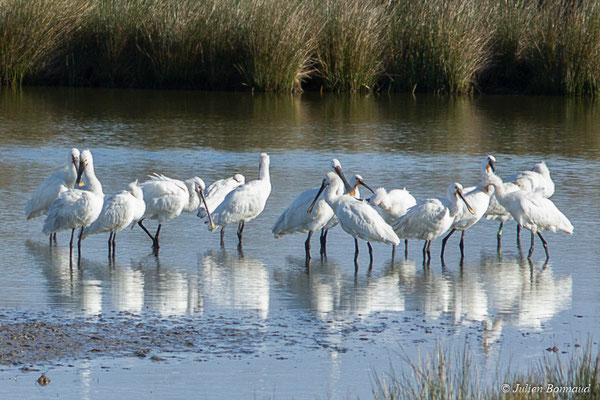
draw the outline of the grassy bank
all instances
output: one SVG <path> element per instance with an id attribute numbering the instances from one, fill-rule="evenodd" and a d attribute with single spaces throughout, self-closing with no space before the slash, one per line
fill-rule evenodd
<path id="1" fill-rule="evenodd" d="M 524 373 L 510 373 L 497 377 L 494 382 L 482 383 L 476 366 L 470 356 L 468 347 L 456 353 L 440 345 L 426 356 L 415 361 L 410 360 L 405 354 L 401 356 L 404 364 L 403 373 L 397 374 L 393 371 L 375 376 L 373 392 L 375 400 L 428 399 L 432 400 L 469 399 L 510 399 L 514 400 L 529 399 L 600 399 L 600 352 L 593 352 L 592 342 L 588 341 L 587 346 L 583 349 L 576 347 L 571 355 L 561 357 L 558 352 L 551 352 L 541 361 L 532 366 Z"/>
<path id="2" fill-rule="evenodd" d="M 513 92 L 594 95 L 598 93 L 600 74 L 600 7 L 595 0 L 493 0 L 482 2 L 466 0 L 62 0 L 0 0 L 0 82 L 4 85 L 41 84 L 85 86 L 212 89 L 290 92 L 303 90 L 356 91 L 418 91 L 440 93 Z"/>

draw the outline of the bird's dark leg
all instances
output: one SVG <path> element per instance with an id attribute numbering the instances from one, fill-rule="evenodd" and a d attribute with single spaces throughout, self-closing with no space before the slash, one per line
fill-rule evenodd
<path id="1" fill-rule="evenodd" d="M 368 248 L 369 252 L 370 260 L 369 266 L 369 270 L 371 270 L 373 266 L 373 249 L 371 244 L 368 240 L 367 243 Z"/>
<path id="2" fill-rule="evenodd" d="M 531 243 L 528 255 L 528 259 L 530 259 L 533 253 L 534 249 L 534 238 L 535 236 L 533 232 L 531 232 Z"/>
<path id="3" fill-rule="evenodd" d="M 425 263 L 426 256 L 426 252 L 427 248 L 428 240 L 425 240 L 422 252 L 423 254 L 423 260 Z"/>
<path id="4" fill-rule="evenodd" d="M 53 236 L 53 240 L 56 244 L 57 240 L 57 232 L 54 232 Z"/>
<path id="5" fill-rule="evenodd" d="M 70 258 L 72 258 L 73 247 L 73 243 L 74 235 L 75 228 L 73 228 L 71 233 L 70 244 Z"/>
<path id="6" fill-rule="evenodd" d="M 358 241 L 355 237 L 355 256 L 354 258 L 355 268 L 358 269 L 358 260 L 359 252 Z"/>
<path id="7" fill-rule="evenodd" d="M 237 234 L 239 242 L 238 244 L 241 245 L 242 243 L 243 231 L 244 227 L 244 223 L 243 221 L 239 223 Z"/>
<path id="8" fill-rule="evenodd" d="M 394 245 L 392 245 L 392 255 L 391 260 L 392 258 L 392 264 L 394 263 L 395 257 L 396 246 Z"/>
<path id="9" fill-rule="evenodd" d="M 113 259 L 115 258 L 116 250 L 116 240 L 117 232 L 115 231 L 113 235 L 112 242 L 112 248 L 113 250 L 112 255 Z"/>
<path id="10" fill-rule="evenodd" d="M 108 243 L 108 255 L 109 259 L 111 257 L 112 243 L 113 232 L 111 231 L 109 236 Z"/>
<path id="11" fill-rule="evenodd" d="M 517 224 L 517 242 L 517 246 L 520 247 L 521 245 L 520 240 L 521 226 L 518 222 Z"/>
<path id="12" fill-rule="evenodd" d="M 408 257 L 408 239 L 405 239 L 405 259 L 409 258 Z"/>
<path id="13" fill-rule="evenodd" d="M 431 259 L 431 255 L 430 250 L 431 240 L 428 240 L 427 247 L 427 249 L 428 263 Z"/>
<path id="14" fill-rule="evenodd" d="M 50 248 L 52 245 L 52 241 L 53 235 L 52 232 L 49 236 L 49 244 Z"/>
<path id="15" fill-rule="evenodd" d="M 464 242 L 465 230 L 463 230 L 461 234 L 461 238 L 459 244 L 459 246 L 461 254 L 461 260 L 464 259 Z"/>
<path id="16" fill-rule="evenodd" d="M 141 220 L 137 222 L 139 223 L 138 224 L 143 230 L 151 239 L 153 242 L 154 244 L 154 237 L 147 229 L 142 223 L 142 220 Z"/>
<path id="17" fill-rule="evenodd" d="M 543 237 L 540 232 L 537 232 L 538 235 L 543 244 L 544 249 L 545 249 L 546 257 L 547 261 L 549 258 L 549 252 L 547 243 Z"/>
<path id="18" fill-rule="evenodd" d="M 320 254 L 322 257 L 326 257 L 327 256 L 326 249 L 326 242 L 328 231 L 329 230 L 322 229 L 321 232 L 320 239 L 320 243 L 321 247 L 320 250 Z"/>
<path id="19" fill-rule="evenodd" d="M 81 228 L 78 239 L 78 265 L 80 264 L 81 254 L 81 245 L 82 237 L 84 229 L 84 227 L 81 227 Z"/>
<path id="20" fill-rule="evenodd" d="M 442 241 L 441 258 L 443 259 L 444 257 L 445 247 L 448 240 L 456 230 L 454 229 L 452 229 L 449 233 L 449 234 L 444 237 Z"/>
<path id="21" fill-rule="evenodd" d="M 220 234 L 220 246 L 223 247 L 224 247 L 224 230 L 225 226 L 224 225 L 221 229 Z"/>
<path id="22" fill-rule="evenodd" d="M 500 251 L 501 251 L 501 242 L 503 226 L 504 222 L 501 222 L 498 230 L 497 237 L 497 250 Z"/>
<path id="23" fill-rule="evenodd" d="M 306 260 L 310 260 L 311 258 L 310 250 L 311 250 L 310 242 L 313 232 L 314 231 L 309 231 L 308 234 L 307 238 L 305 242 L 305 248 Z"/>
<path id="24" fill-rule="evenodd" d="M 159 236 L 162 225 L 162 224 L 159 223 L 158 226 L 156 233 L 154 236 L 153 241 L 153 247 L 156 251 L 157 250 L 160 248 L 159 243 Z"/>

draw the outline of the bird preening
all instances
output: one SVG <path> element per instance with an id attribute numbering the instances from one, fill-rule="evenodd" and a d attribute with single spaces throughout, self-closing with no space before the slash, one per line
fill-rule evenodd
<path id="1" fill-rule="evenodd" d="M 535 164 L 531 170 L 518 172 L 504 181 L 497 174 L 495 157 L 488 155 L 482 160 L 479 184 L 464 188 L 458 181 L 449 185 L 445 197 L 434 197 L 418 201 L 405 188 L 388 190 L 382 187 L 373 190 L 358 173 L 347 180 L 339 160 L 334 158 L 330 163 L 331 170 L 320 177 L 321 185 L 304 191 L 298 195 L 276 220 L 271 229 L 275 238 L 294 233 L 305 233 L 304 250 L 307 268 L 311 259 L 311 237 L 316 232 L 320 232 L 320 259 L 327 258 L 327 232 L 338 225 L 354 240 L 354 266 L 358 271 L 359 239 L 366 241 L 369 252 L 369 269 L 373 268 L 374 252 L 371 243 L 376 242 L 392 245 L 392 261 L 395 256 L 395 248 L 403 238 L 405 242 L 405 258 L 408 257 L 408 239 L 424 240 L 422 251 L 424 266 L 430 266 L 432 240 L 443 236 L 440 254 L 443 266 L 445 247 L 455 231 L 461 231 L 459 246 L 461 263 L 465 256 L 465 232 L 484 218 L 500 222 L 497 238 L 497 250 L 501 251 L 502 230 L 505 223 L 513 219 L 517 224 L 517 243 L 520 249 L 519 232 L 522 227 L 531 232 L 531 242 L 527 258 L 533 257 L 536 234 L 543 245 L 547 260 L 550 256 L 548 243 L 541 233 L 545 231 L 573 233 L 573 225 L 549 198 L 555 193 L 555 186 L 545 162 Z M 73 148 L 68 153 L 66 162 L 60 170 L 43 180 L 24 208 L 27 220 L 46 214 L 42 232 L 49 236 L 49 245 L 56 245 L 56 232 L 71 229 L 69 248 L 72 259 L 75 233 L 79 229 L 77 244 L 78 262 L 81 257 L 82 240 L 93 234 L 108 233 L 108 259 L 115 259 L 117 234 L 127 227 L 139 226 L 151 240 L 153 252 L 157 255 L 160 248 L 160 235 L 163 224 L 185 213 L 194 213 L 204 220 L 211 232 L 220 231 L 220 246 L 225 247 L 225 226 L 237 225 L 238 249 L 241 253 L 245 225 L 262 214 L 271 193 L 270 158 L 266 152 L 258 156 L 258 179 L 247 181 L 244 175 L 237 173 L 227 178 L 217 180 L 207 187 L 202 179 L 196 176 L 182 181 L 157 173 L 150 174 L 145 182 L 131 181 L 124 189 L 105 198 L 102 185 L 96 175 L 91 151 Z M 143 223 L 148 220 L 157 220 L 157 227 L 153 234 Z M 361 200 L 360 185 L 373 193 Z"/>

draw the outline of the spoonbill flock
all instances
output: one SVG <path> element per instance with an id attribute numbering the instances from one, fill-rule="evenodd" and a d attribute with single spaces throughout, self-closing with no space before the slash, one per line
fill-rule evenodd
<path id="1" fill-rule="evenodd" d="M 531 242 L 527 258 L 532 258 L 536 233 L 541 241 L 548 260 L 550 256 L 547 242 L 541 234 L 545 231 L 573 233 L 573 225 L 549 198 L 554 194 L 555 187 L 545 162 L 535 164 L 531 170 L 518 172 L 504 182 L 496 173 L 496 159 L 489 154 L 481 162 L 481 180 L 479 184 L 465 188 L 458 182 L 449 185 L 445 197 L 416 200 L 406 188 L 387 190 L 382 187 L 373 190 L 358 173 L 347 180 L 338 159 L 331 159 L 331 170 L 323 176 L 320 187 L 305 190 L 283 211 L 270 229 L 276 238 L 295 233 L 307 233 L 304 244 L 307 267 L 311 258 L 311 239 L 313 234 L 320 231 L 320 257 L 327 257 L 326 242 L 328 231 L 338 225 L 354 239 L 354 264 L 358 271 L 359 239 L 366 241 L 369 252 L 369 269 L 373 264 L 373 241 L 392 245 L 392 260 L 395 255 L 395 247 L 404 239 L 407 258 L 409 238 L 423 240 L 423 263 L 428 266 L 431 259 L 431 242 L 443 236 L 441 251 L 442 264 L 447 241 L 457 231 L 461 231 L 460 246 L 461 262 L 464 257 L 464 239 L 466 231 L 483 218 L 500 221 L 496 244 L 500 252 L 502 230 L 505 222 L 514 219 L 519 229 L 523 227 L 531 232 Z M 258 179 L 249 181 L 239 173 L 216 181 L 207 188 L 204 181 L 196 176 L 184 181 L 153 173 L 143 182 L 133 181 L 123 190 L 105 198 L 101 184 L 95 174 L 92 152 L 73 148 L 68 153 L 67 161 L 62 169 L 43 180 L 24 208 L 27 220 L 46 214 L 42 232 L 49 236 L 50 247 L 56 240 L 56 232 L 71 229 L 70 254 L 72 258 L 75 229 L 80 229 L 77 244 L 79 260 L 82 240 L 93 234 L 108 233 L 108 258 L 115 258 L 117 233 L 129 226 L 139 226 L 152 241 L 152 248 L 158 255 L 160 232 L 163 224 L 185 213 L 196 213 L 212 232 L 220 228 L 220 244 L 224 247 L 224 230 L 227 225 L 237 225 L 238 249 L 242 248 L 244 226 L 263 212 L 271 192 L 270 157 L 265 152 L 259 155 Z M 144 220 L 157 220 L 157 228 L 153 235 L 144 224 Z M 373 193 L 362 200 L 358 187 L 362 186 Z"/>

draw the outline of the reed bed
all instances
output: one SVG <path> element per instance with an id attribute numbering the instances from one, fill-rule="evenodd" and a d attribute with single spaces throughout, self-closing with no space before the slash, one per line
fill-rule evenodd
<path id="1" fill-rule="evenodd" d="M 413 361 L 404 353 L 400 354 L 404 365 L 403 373 L 397 374 L 393 369 L 387 373 L 374 375 L 373 396 L 376 400 L 426 399 L 433 400 L 456 400 L 501 399 L 506 400 L 537 399 L 586 399 L 590 400 L 600 399 L 600 353 L 590 340 L 583 349 L 575 348 L 570 356 L 561 357 L 558 353 L 552 352 L 530 368 L 527 372 L 514 374 L 508 373 L 487 384 L 481 382 L 477 366 L 470 357 L 468 345 L 459 351 L 454 351 L 439 345 L 429 353 Z"/>
<path id="2" fill-rule="evenodd" d="M 596 0 L 492 0 L 481 2 L 465 0 L 73 0 L 0 0 L 0 85 L 41 84 L 87 86 L 216 89 L 291 92 L 312 89 L 346 92 L 390 90 L 442 93 L 515 92 L 596 95 L 600 90 L 600 6 Z"/>

